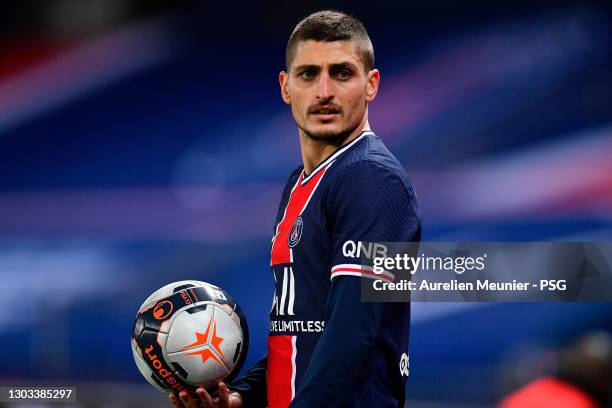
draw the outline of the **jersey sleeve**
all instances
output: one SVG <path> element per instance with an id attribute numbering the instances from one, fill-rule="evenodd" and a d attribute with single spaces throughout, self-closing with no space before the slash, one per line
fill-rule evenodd
<path id="1" fill-rule="evenodd" d="M 359 376 L 367 375 L 367 365 L 371 348 L 381 325 L 384 312 L 384 304 L 380 302 L 360 302 L 361 280 L 352 276 L 341 276 L 333 283 L 327 304 L 325 329 L 318 342 L 290 407 L 298 408 L 324 407 L 329 408 L 346 406 L 344 395 L 350 395 Z"/>
<path id="2" fill-rule="evenodd" d="M 333 248 L 333 259 L 330 273 L 332 279 L 342 276 L 357 276 L 393 281 L 394 276 L 387 271 L 377 275 L 373 273 L 370 267 L 361 265 L 360 248 L 376 243 L 393 242 L 415 242 L 420 240 L 420 219 L 415 195 L 409 181 L 390 169 L 376 162 L 365 161 L 352 164 L 337 178 L 332 187 L 328 201 L 328 215 L 331 224 Z"/>
<path id="3" fill-rule="evenodd" d="M 266 378 L 267 362 L 267 357 L 264 357 L 250 368 L 244 375 L 228 385 L 228 387 L 231 391 L 235 391 L 239 393 L 243 400 L 243 406 L 258 408 L 258 407 L 263 408 L 267 406 Z"/>

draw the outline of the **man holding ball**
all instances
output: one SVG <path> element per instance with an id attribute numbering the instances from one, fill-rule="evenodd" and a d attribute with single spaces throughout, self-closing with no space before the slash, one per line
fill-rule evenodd
<path id="1" fill-rule="evenodd" d="M 292 172 L 283 192 L 275 224 L 270 263 L 276 287 L 271 313 L 267 356 L 256 364 L 242 377 L 228 385 L 220 382 L 217 395 L 213 397 L 203 388 L 197 388 L 198 401 L 184 391 L 169 397 L 176 407 L 268 407 L 272 408 L 301 407 L 404 407 L 406 371 L 400 368 L 400 362 L 407 359 L 409 326 L 409 303 L 361 302 L 361 284 L 363 279 L 395 280 L 392 274 L 374 274 L 371 268 L 360 264 L 361 254 L 344 250 L 347 243 L 365 245 L 378 242 L 420 242 L 421 224 L 415 195 L 404 168 L 371 130 L 368 118 L 368 105 L 376 98 L 381 74 L 374 67 L 374 53 L 371 41 L 362 23 L 354 17 L 335 11 L 320 11 L 305 18 L 296 27 L 289 40 L 286 51 L 286 70 L 279 74 L 281 97 L 290 107 L 297 126 L 303 163 Z"/>

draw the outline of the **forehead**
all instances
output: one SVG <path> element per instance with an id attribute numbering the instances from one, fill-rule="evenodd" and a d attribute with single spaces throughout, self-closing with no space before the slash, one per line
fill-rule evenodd
<path id="1" fill-rule="evenodd" d="M 292 66 L 307 65 L 326 65 L 350 62 L 356 65 L 360 64 L 361 60 L 357 48 L 356 41 L 333 41 L 329 42 L 323 41 L 305 40 L 307 41 L 300 41 L 297 45 L 293 63 Z"/>

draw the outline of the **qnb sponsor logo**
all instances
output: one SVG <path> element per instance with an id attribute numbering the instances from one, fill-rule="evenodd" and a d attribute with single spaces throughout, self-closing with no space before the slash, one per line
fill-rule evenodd
<path id="1" fill-rule="evenodd" d="M 280 299 L 276 289 L 273 298 L 272 311 L 277 315 L 295 315 L 294 311 L 295 297 L 296 290 L 295 289 L 295 277 L 292 267 L 286 267 L 283 269 L 282 284 Z M 276 272 L 273 273 L 276 282 L 277 281 Z M 278 284 L 274 287 L 278 288 Z"/>
<path id="2" fill-rule="evenodd" d="M 162 320 L 169 316 L 172 313 L 173 309 L 173 303 L 167 300 L 162 300 L 155 305 L 153 312 L 153 316 L 158 320 Z"/>
<path id="3" fill-rule="evenodd" d="M 364 243 L 360 241 L 356 242 L 352 240 L 348 240 L 343 244 L 342 248 L 342 252 L 345 257 L 353 258 L 357 258 L 366 257 L 367 259 L 371 259 L 381 257 L 387 257 L 387 248 L 385 245 L 378 243 Z"/>
<path id="4" fill-rule="evenodd" d="M 153 350 L 153 345 L 149 345 L 144 351 L 151 364 L 149 365 L 153 367 L 158 377 L 168 384 L 169 388 L 175 390 L 179 391 L 183 390 L 187 390 L 187 387 L 185 386 L 177 380 L 172 372 L 165 367 L 156 354 L 150 354 Z"/>

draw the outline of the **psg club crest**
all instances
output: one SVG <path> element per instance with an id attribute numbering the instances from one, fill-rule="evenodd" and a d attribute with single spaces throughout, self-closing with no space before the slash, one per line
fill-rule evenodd
<path id="1" fill-rule="evenodd" d="M 291 248 L 295 247 L 298 243 L 301 237 L 303 228 L 303 221 L 300 215 L 298 217 L 294 223 L 289 234 L 288 240 L 288 244 L 290 248 Z"/>

